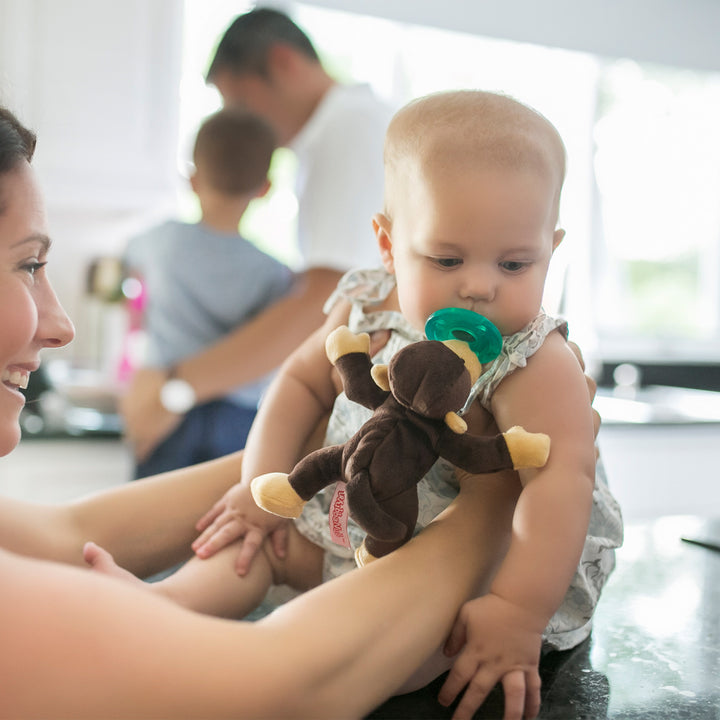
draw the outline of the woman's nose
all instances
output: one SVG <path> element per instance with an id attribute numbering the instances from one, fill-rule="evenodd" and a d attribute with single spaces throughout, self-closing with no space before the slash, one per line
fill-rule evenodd
<path id="1" fill-rule="evenodd" d="M 53 289 L 49 287 L 40 313 L 38 327 L 38 339 L 44 347 L 52 347 L 57 348 L 65 346 L 72 341 L 75 335 L 74 326 L 58 300 Z"/>

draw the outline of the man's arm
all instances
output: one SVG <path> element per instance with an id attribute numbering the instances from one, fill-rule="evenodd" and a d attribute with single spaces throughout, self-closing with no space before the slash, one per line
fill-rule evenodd
<path id="1" fill-rule="evenodd" d="M 186 359 L 175 368 L 175 376 L 189 383 L 194 390 L 198 402 L 204 402 L 226 394 L 236 387 L 259 379 L 280 365 L 299 344 L 323 323 L 322 306 L 342 275 L 339 271 L 323 268 L 313 268 L 299 276 L 293 289 L 290 293 L 207 349 Z M 126 436 L 133 445 L 136 458 L 143 459 L 177 426 L 183 416 L 168 412 L 160 403 L 160 390 L 167 378 L 166 370 L 143 369 L 138 372 L 120 403 Z"/>
<path id="2" fill-rule="evenodd" d="M 323 304 L 335 288 L 342 272 L 324 268 L 313 268 L 302 274 L 289 294 L 272 305 L 265 311 L 206 350 L 187 359 L 176 367 L 176 376 L 189 382 L 194 389 L 199 402 L 203 402 L 223 395 L 237 386 L 259 379 L 278 366 L 314 331 L 322 325 L 324 318 L 322 311 Z"/>

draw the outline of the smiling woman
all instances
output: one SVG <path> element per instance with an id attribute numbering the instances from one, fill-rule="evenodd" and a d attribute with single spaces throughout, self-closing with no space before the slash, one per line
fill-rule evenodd
<path id="1" fill-rule="evenodd" d="M 30 166 L 35 144 L 34 136 L 15 122 L 7 111 L 1 111 L 0 120 L 7 129 L 0 138 L 0 248 L 0 307 L 14 309 L 6 317 L 0 342 L 0 362 L 2 385 L 0 397 L 0 422 L 4 426 L 0 436 L 0 454 L 4 455 L 14 448 L 20 437 L 18 418 L 26 399 L 19 390 L 27 387 L 30 374 L 40 366 L 39 353 L 44 347 L 60 347 L 71 341 L 74 335 L 73 327 L 60 305 L 48 280 L 45 268 L 50 242 L 47 234 L 45 212 L 37 182 Z"/>

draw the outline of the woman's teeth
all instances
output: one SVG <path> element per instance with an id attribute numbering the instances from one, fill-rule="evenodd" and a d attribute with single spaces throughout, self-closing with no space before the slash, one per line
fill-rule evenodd
<path id="1" fill-rule="evenodd" d="M 5 370 L 2 376 L 2 381 L 4 384 L 8 384 L 16 386 L 22 389 L 26 389 L 28 385 L 30 373 L 28 371 L 18 370 Z"/>

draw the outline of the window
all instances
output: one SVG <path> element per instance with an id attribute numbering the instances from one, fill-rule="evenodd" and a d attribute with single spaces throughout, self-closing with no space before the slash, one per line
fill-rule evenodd
<path id="1" fill-rule="evenodd" d="M 595 150 L 594 167 L 598 190 L 597 226 L 594 246 L 597 272 L 593 274 L 597 331 L 606 357 L 616 359 L 679 361 L 720 359 L 720 94 L 720 75 L 641 65 L 625 60 L 604 65 L 598 88 L 598 115 L 594 128 Z"/>
<path id="2" fill-rule="evenodd" d="M 505 92 L 535 107 L 556 124 L 566 143 L 569 162 L 560 219 L 567 237 L 557 251 L 547 289 L 546 306 L 549 311 L 561 311 L 569 318 L 571 331 L 589 360 L 687 362 L 720 358 L 720 131 L 720 75 L 601 58 L 590 54 L 482 37 L 298 4 L 292 5 L 294 18 L 310 34 L 328 70 L 341 80 L 367 82 L 397 107 L 424 93 L 455 87 L 477 87 Z M 201 81 L 211 48 L 232 18 L 247 8 L 234 2 L 186 1 L 187 44 L 182 123 L 187 144 L 202 116 L 219 106 L 219 97 Z M 273 165 L 275 192 L 256 204 L 243 230 L 279 258 L 292 261 L 292 238 L 295 207 L 292 192 L 293 157 L 285 150 Z"/>

